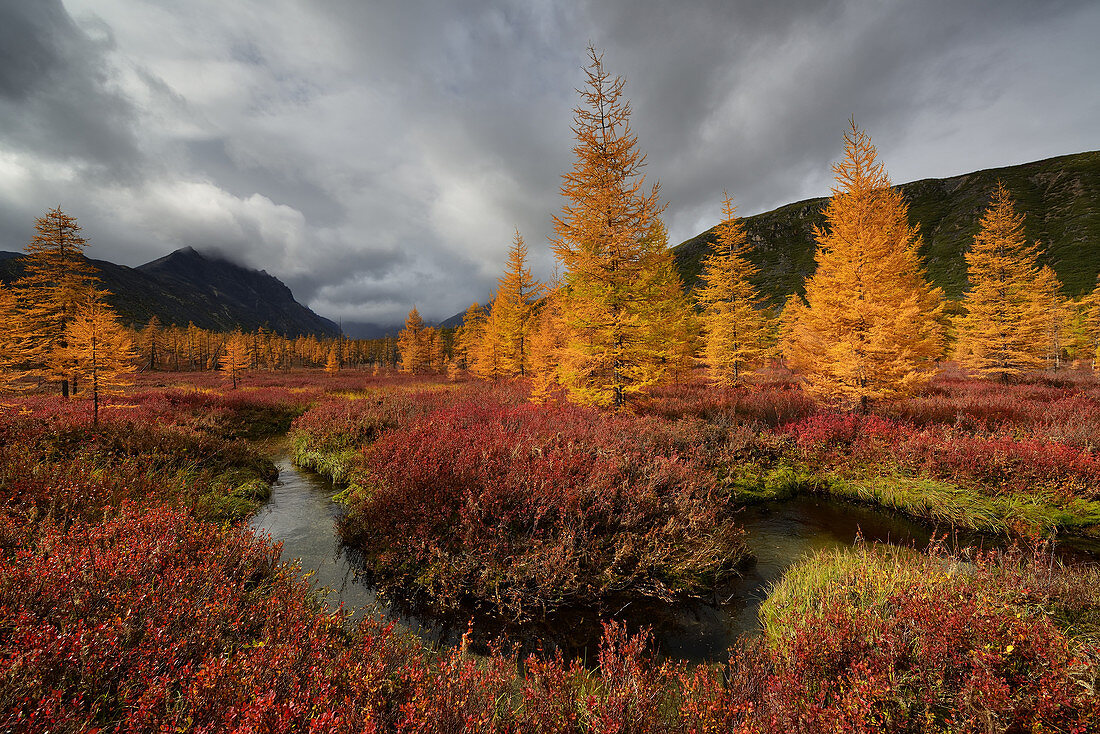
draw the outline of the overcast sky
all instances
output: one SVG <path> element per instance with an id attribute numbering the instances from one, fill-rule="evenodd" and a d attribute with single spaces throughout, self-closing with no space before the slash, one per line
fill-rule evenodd
<path id="1" fill-rule="evenodd" d="M 546 240 L 560 206 L 560 177 L 572 164 L 570 125 L 589 41 L 603 51 L 607 70 L 624 77 L 641 149 L 648 154 L 647 177 L 662 185 L 671 242 L 681 241 L 717 223 L 723 189 L 728 189 L 743 216 L 827 192 L 849 116 L 870 133 L 894 182 L 949 175 L 1100 148 L 1100 2 L 923 0 L 679 1 L 399 0 L 0 0 L 0 249 L 23 250 L 37 217 L 58 203 L 84 226 L 90 256 L 135 266 L 185 245 L 216 251 L 285 280 L 299 300 L 330 319 L 394 324 L 415 304 L 428 319 L 442 319 L 489 295 L 517 226 L 529 244 L 537 275 L 553 271 Z"/>

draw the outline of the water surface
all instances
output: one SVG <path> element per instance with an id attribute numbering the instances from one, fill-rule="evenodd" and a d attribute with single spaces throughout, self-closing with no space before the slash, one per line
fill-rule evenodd
<path id="1" fill-rule="evenodd" d="M 872 507 L 812 496 L 750 506 L 740 512 L 749 551 L 755 559 L 746 568 L 743 576 L 717 590 L 711 599 L 671 604 L 642 600 L 627 601 L 600 612 L 590 609 L 565 609 L 546 622 L 511 629 L 494 618 L 475 612 L 432 615 L 411 603 L 382 598 L 364 575 L 356 551 L 342 544 L 333 530 L 341 508 L 332 500 L 336 490 L 324 477 L 296 468 L 286 456 L 275 460 L 280 472 L 270 500 L 253 517 L 249 526 L 283 544 L 283 560 L 298 560 L 314 587 L 323 591 L 326 604 L 335 609 L 342 604 L 354 619 L 370 613 L 394 620 L 433 645 L 455 645 L 472 620 L 475 644 L 483 648 L 490 642 L 505 638 L 519 644 L 521 650 L 560 648 L 565 655 L 594 660 L 603 619 L 623 620 L 631 630 L 650 626 L 661 655 L 697 662 L 721 660 L 740 635 L 759 631 L 758 610 L 769 589 L 791 565 L 820 550 L 850 546 L 858 539 L 924 549 L 933 533 L 927 526 Z M 952 540 L 962 546 L 991 540 L 972 536 Z"/>

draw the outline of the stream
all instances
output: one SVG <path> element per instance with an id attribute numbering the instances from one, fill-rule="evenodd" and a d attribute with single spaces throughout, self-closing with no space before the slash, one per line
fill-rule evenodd
<path id="1" fill-rule="evenodd" d="M 868 541 L 924 548 L 932 533 L 923 525 L 875 508 L 805 495 L 788 501 L 750 506 L 740 514 L 754 562 L 745 569 L 744 576 L 716 590 L 713 599 L 678 603 L 634 602 L 607 616 L 624 621 L 631 630 L 650 625 L 659 653 L 667 658 L 703 662 L 724 660 L 727 649 L 743 634 L 759 631 L 757 612 L 769 589 L 790 565 L 818 550 L 851 546 L 859 536 Z M 330 482 L 319 475 L 295 467 L 286 455 L 274 460 L 280 472 L 270 500 L 251 518 L 250 528 L 283 544 L 282 560 L 296 560 L 331 609 L 342 605 L 354 620 L 369 614 L 393 620 L 432 645 L 449 646 L 457 644 L 473 616 L 474 650 L 504 635 L 524 649 L 561 649 L 564 654 L 594 660 L 601 628 L 596 614 L 590 610 L 564 611 L 537 629 L 501 630 L 499 623 L 470 614 L 432 615 L 418 612 L 410 605 L 384 598 L 363 578 L 355 550 L 340 543 L 333 527 L 341 509 L 332 499 L 336 491 Z"/>

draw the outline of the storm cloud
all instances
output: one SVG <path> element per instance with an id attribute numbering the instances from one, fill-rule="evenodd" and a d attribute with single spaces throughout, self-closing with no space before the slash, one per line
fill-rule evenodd
<path id="1" fill-rule="evenodd" d="M 393 324 L 414 304 L 430 319 L 442 319 L 488 297 L 516 227 L 526 237 L 539 276 L 554 269 L 546 242 L 560 203 L 560 176 L 572 165 L 570 126 L 588 43 L 603 51 L 607 69 L 624 77 L 650 181 L 661 182 L 672 243 L 687 238 L 716 223 L 723 189 L 730 192 L 744 216 L 828 191 L 849 116 L 870 133 L 895 182 L 936 177 L 1098 148 L 1100 101 L 1095 89 L 1100 8 L 1095 2 L 882 2 L 867 0 L 747 2 L 393 0 L 365 3 L 348 0 L 158 0 L 0 0 L 0 249 L 22 250 L 36 217 L 57 204 L 80 219 L 93 256 L 135 266 L 187 244 L 275 274 L 318 313 L 336 319 Z"/>

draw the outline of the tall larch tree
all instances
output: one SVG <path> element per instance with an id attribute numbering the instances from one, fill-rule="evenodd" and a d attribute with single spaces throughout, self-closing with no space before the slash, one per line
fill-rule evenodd
<path id="1" fill-rule="evenodd" d="M 517 228 L 503 276 L 498 281 L 498 290 L 492 305 L 495 325 L 499 332 L 501 372 L 506 375 L 525 376 L 529 369 L 529 337 L 534 305 L 542 293 L 542 286 L 532 275 L 527 262 L 528 249 Z"/>
<path id="2" fill-rule="evenodd" d="M 425 339 L 425 324 L 415 305 L 407 315 L 404 328 L 399 332 L 397 348 L 400 354 L 400 371 L 405 373 L 419 374 L 429 370 L 429 352 L 428 345 Z"/>
<path id="3" fill-rule="evenodd" d="M 66 360 L 70 365 L 70 374 L 79 376 L 80 389 L 76 394 L 90 394 L 93 404 L 93 423 L 98 423 L 98 414 L 101 396 L 116 393 L 129 384 L 128 376 L 135 371 L 135 365 L 138 358 L 129 333 L 117 320 L 117 316 L 112 309 L 102 302 L 95 301 L 78 307 L 66 328 Z"/>
<path id="4" fill-rule="evenodd" d="M 732 199 L 726 193 L 723 202 L 723 220 L 718 226 L 711 252 L 704 261 L 700 287 L 696 292 L 702 311 L 704 340 L 703 357 L 712 384 L 724 387 L 740 386 L 764 361 L 768 351 L 769 329 L 768 319 L 762 310 L 762 300 L 753 282 L 759 271 L 747 258 L 748 245 L 744 227 L 736 217 Z"/>
<path id="5" fill-rule="evenodd" d="M 327 374 L 332 375 L 338 374 L 341 368 L 341 363 L 336 344 L 334 343 L 330 349 L 328 355 L 324 369 Z"/>
<path id="6" fill-rule="evenodd" d="M 1010 191 L 999 181 L 990 204 L 980 220 L 980 229 L 965 257 L 968 265 L 968 288 L 961 302 L 965 312 L 957 321 L 956 357 L 961 365 L 979 377 L 1004 381 L 1042 367 L 1048 348 L 1048 318 L 1044 311 L 1036 286 L 1040 271 L 1037 261 L 1038 247 L 1025 241 L 1023 214 L 1017 214 Z"/>
<path id="7" fill-rule="evenodd" d="M 503 356 L 504 347 L 503 340 L 503 330 L 501 326 L 501 311 L 493 307 L 498 299 L 495 295 L 491 300 L 489 311 L 482 324 L 481 335 L 475 347 L 472 357 L 471 370 L 474 375 L 480 379 L 495 380 L 505 375 Z"/>
<path id="8" fill-rule="evenodd" d="M 26 248 L 23 276 L 15 283 L 13 289 L 18 308 L 26 325 L 26 338 L 22 340 L 16 357 L 23 366 L 25 375 L 44 381 L 59 382 L 62 395 L 69 396 L 71 376 L 67 360 L 66 329 L 80 307 L 100 298 L 95 269 L 83 254 L 86 243 L 76 219 L 66 214 L 58 207 L 36 219 L 34 236 Z"/>
<path id="9" fill-rule="evenodd" d="M 229 336 L 224 347 L 224 351 L 219 360 L 219 369 L 231 380 L 232 388 L 236 389 L 241 377 L 252 365 L 253 357 L 249 338 L 239 331 Z"/>
<path id="10" fill-rule="evenodd" d="M 806 281 L 805 300 L 789 303 L 784 312 L 786 342 L 783 347 L 789 363 L 803 375 L 808 392 L 822 399 L 865 410 L 873 402 L 905 395 L 929 381 L 943 349 L 943 331 L 938 319 L 942 310 L 942 292 L 928 283 L 918 257 L 920 242 L 917 229 L 909 224 L 907 208 L 900 192 L 892 187 L 871 141 L 853 122 L 845 137 L 845 160 L 833 166 L 837 182 L 825 211 L 826 227 L 816 229 L 816 272 Z"/>
<path id="11" fill-rule="evenodd" d="M 548 288 L 545 296 L 540 303 L 533 318 L 530 338 L 531 392 L 530 401 L 537 403 L 545 402 L 554 391 L 555 386 L 560 383 L 558 368 L 560 361 L 560 351 L 564 345 L 564 336 L 562 307 L 563 293 L 560 280 L 556 278 Z"/>
<path id="12" fill-rule="evenodd" d="M 16 356 L 22 336 L 20 327 L 21 323 L 20 316 L 16 308 L 15 298 L 11 291 L 0 283 L 0 389 L 6 389 L 15 385 L 21 375 L 16 368 L 17 360 Z"/>
<path id="13" fill-rule="evenodd" d="M 675 365 L 661 334 L 665 325 L 656 320 L 669 309 L 667 299 L 672 296 L 669 280 L 676 275 L 663 267 L 670 255 L 653 246 L 655 226 L 661 211 L 658 186 L 647 189 L 642 171 L 645 161 L 630 126 L 630 105 L 623 97 L 624 79 L 610 77 L 595 49 L 590 47 L 586 87 L 580 91 L 582 102 L 574 111 L 575 161 L 573 169 L 564 175 L 561 191 L 566 201 L 556 221 L 552 247 L 564 271 L 562 322 L 566 335 L 558 373 L 572 400 L 583 403 L 620 408 L 629 396 L 663 379 Z"/>
<path id="14" fill-rule="evenodd" d="M 1071 326 L 1071 304 L 1062 294 L 1062 285 L 1054 270 L 1047 264 L 1039 268 L 1033 290 L 1034 308 L 1042 321 L 1042 331 L 1044 342 L 1044 358 L 1048 368 L 1056 371 L 1062 368 L 1063 355 L 1072 339 Z"/>
<path id="15" fill-rule="evenodd" d="M 1083 298 L 1081 302 L 1082 320 L 1085 337 L 1084 352 L 1084 358 L 1088 360 L 1090 366 L 1095 372 L 1100 354 L 1100 275 L 1098 275 L 1096 284 L 1093 290 Z"/>
<path id="16" fill-rule="evenodd" d="M 459 369 L 470 371 L 484 331 L 485 312 L 478 302 L 474 302 L 469 306 L 464 315 L 462 324 L 456 331 L 454 339 L 455 360 Z"/>

